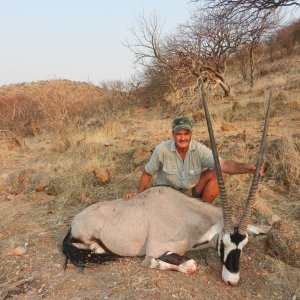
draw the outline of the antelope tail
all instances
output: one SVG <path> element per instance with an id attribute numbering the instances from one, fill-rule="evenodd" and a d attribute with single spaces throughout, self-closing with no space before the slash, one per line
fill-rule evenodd
<path id="1" fill-rule="evenodd" d="M 66 270 L 68 262 L 69 261 L 77 267 L 83 269 L 83 268 L 88 266 L 88 264 L 93 263 L 99 263 L 97 264 L 103 263 L 109 261 L 115 260 L 119 257 L 111 253 L 100 253 L 102 254 L 94 253 L 92 250 L 88 249 L 80 249 L 74 246 L 73 243 L 78 242 L 80 242 L 78 240 L 73 238 L 71 234 L 71 230 L 69 230 L 69 231 L 65 237 L 62 244 L 62 251 L 66 258 L 65 261 L 64 266 L 64 270 Z"/>

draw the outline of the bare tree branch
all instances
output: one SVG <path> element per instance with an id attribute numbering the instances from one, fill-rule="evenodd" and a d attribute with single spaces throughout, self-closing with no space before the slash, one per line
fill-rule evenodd
<path id="1" fill-rule="evenodd" d="M 240 14 L 248 13 L 248 19 L 255 20 L 256 17 L 264 15 L 268 15 L 283 7 L 287 7 L 291 6 L 300 7 L 300 2 L 292 0 L 204 0 L 204 7 L 211 10 L 219 9 L 222 13 L 222 17 L 230 18 Z M 190 2 L 199 3 L 203 1 L 197 0 L 191 0 Z"/>
<path id="2" fill-rule="evenodd" d="M 216 0 L 208 0 L 208 2 L 210 2 L 212 7 L 224 8 L 225 7 L 231 7 L 231 8 L 235 7 L 241 11 L 254 9 L 259 11 L 264 10 L 274 10 L 280 7 L 293 6 L 293 5 L 298 6 L 300 6 L 300 5 L 299 1 L 285 0 Z M 195 2 L 199 2 L 197 1 L 192 1 Z"/>

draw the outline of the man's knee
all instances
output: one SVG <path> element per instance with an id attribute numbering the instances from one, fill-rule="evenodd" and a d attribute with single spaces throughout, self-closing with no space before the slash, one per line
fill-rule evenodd
<path id="1" fill-rule="evenodd" d="M 205 188 L 207 184 L 214 184 L 218 185 L 216 173 L 214 170 L 205 170 L 201 175 L 197 184 L 196 185 L 196 190 L 201 193 L 204 188 Z"/>
<path id="2" fill-rule="evenodd" d="M 200 180 L 195 188 L 197 191 L 199 195 L 204 202 L 209 202 L 209 203 L 213 202 L 216 197 L 218 197 L 219 193 L 219 189 L 218 185 L 216 172 L 213 170 L 207 170 L 201 174 Z"/>
<path id="3" fill-rule="evenodd" d="M 212 193 L 203 193 L 201 198 L 203 202 L 211 203 L 219 196 L 219 192 L 214 192 L 216 193 L 210 192 Z"/>
<path id="4" fill-rule="evenodd" d="M 207 180 L 217 180 L 217 176 L 215 170 L 207 170 L 205 171 L 201 174 L 200 181 L 202 177 L 203 180 L 209 181 Z"/>

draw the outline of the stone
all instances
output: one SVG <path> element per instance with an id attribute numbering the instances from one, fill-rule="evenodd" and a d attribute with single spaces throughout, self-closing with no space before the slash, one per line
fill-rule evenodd
<path id="1" fill-rule="evenodd" d="M 36 193 L 37 192 L 41 192 L 45 191 L 48 186 L 48 183 L 44 181 L 40 181 L 42 182 L 38 182 L 35 188 Z"/>
<path id="2" fill-rule="evenodd" d="M 281 218 L 277 215 L 275 214 L 274 213 L 268 221 L 268 224 L 272 225 L 276 223 L 281 221 Z"/>
<path id="3" fill-rule="evenodd" d="M 22 256 L 27 253 L 27 249 L 26 248 L 21 246 L 17 246 L 13 251 L 13 255 L 14 254 L 18 256 Z"/>
<path id="4" fill-rule="evenodd" d="M 94 174 L 97 179 L 98 179 L 99 183 L 104 184 L 105 184 L 109 183 L 111 179 L 111 175 L 108 169 L 106 168 L 98 168 L 94 170 Z"/>
<path id="5" fill-rule="evenodd" d="M 224 131 L 234 131 L 236 129 L 234 124 L 230 123 L 225 123 L 221 125 L 221 130 Z"/>

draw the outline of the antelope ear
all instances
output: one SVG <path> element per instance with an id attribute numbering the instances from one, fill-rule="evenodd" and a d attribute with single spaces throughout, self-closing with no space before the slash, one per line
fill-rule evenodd
<path id="1" fill-rule="evenodd" d="M 265 234 L 269 232 L 271 230 L 272 226 L 262 225 L 255 225 L 249 224 L 247 227 L 247 232 L 250 233 L 257 235 L 261 234 Z"/>
<path id="2" fill-rule="evenodd" d="M 222 228 L 221 229 L 221 224 L 218 223 L 209 228 L 207 232 L 202 236 L 198 243 L 200 244 L 210 242 L 213 238 L 214 236 L 220 232 Z"/>

